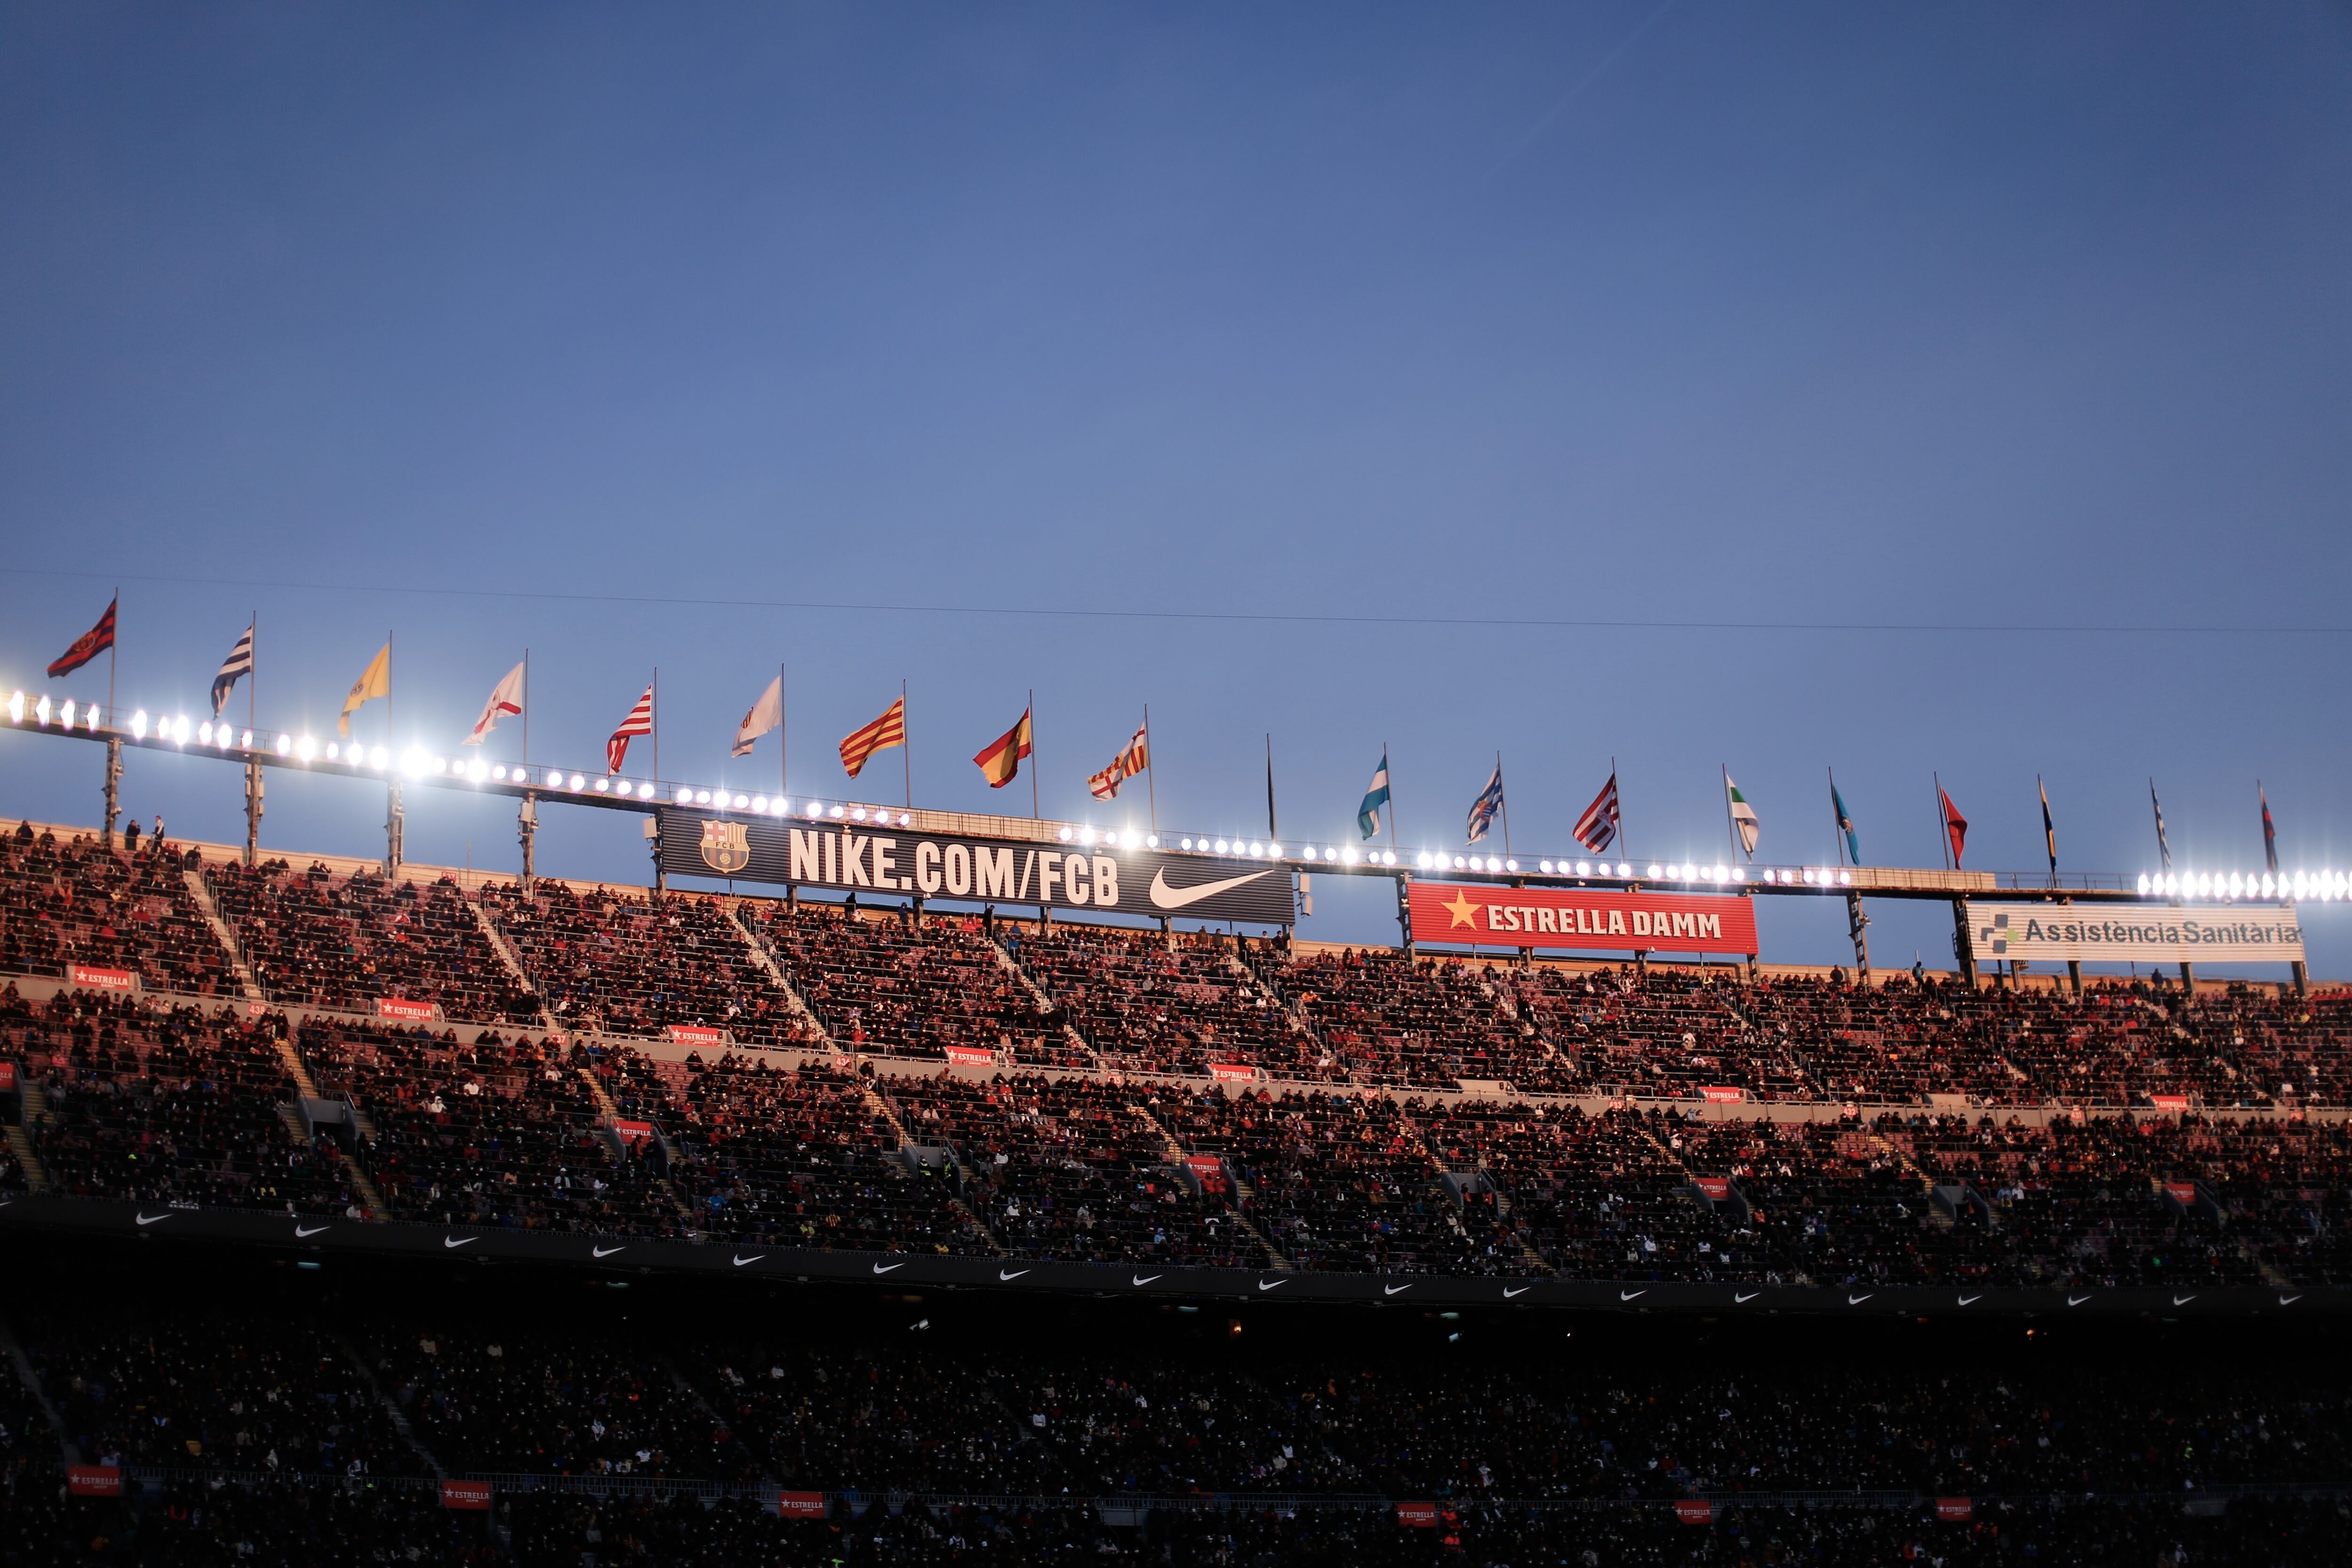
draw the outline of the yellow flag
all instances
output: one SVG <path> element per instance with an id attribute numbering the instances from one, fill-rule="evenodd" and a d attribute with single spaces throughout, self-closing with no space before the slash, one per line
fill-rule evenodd
<path id="1" fill-rule="evenodd" d="M 350 690 L 342 707 L 338 725 L 339 734 L 347 737 L 350 734 L 350 716 L 368 700 L 389 696 L 391 645 L 388 641 Z"/>

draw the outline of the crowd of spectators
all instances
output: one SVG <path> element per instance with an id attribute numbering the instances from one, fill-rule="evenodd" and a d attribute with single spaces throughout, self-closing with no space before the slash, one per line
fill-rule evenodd
<path id="1" fill-rule="evenodd" d="M 236 989 L 230 967 L 187 885 L 181 861 L 159 842 L 143 852 L 110 849 L 92 837 L 74 837 L 61 843 L 47 829 L 36 834 L 28 822 L 0 837 L 0 972 L 64 978 L 74 965 L 132 971 L 147 988 L 196 996 L 234 995 Z"/>
<path id="2" fill-rule="evenodd" d="M 1134 929 L 1064 922 L 1045 929 L 1011 929 L 1004 946 L 1046 990 L 1102 1064 L 1120 1071 L 1203 1076 L 1216 1064 L 1242 1065 L 1313 1081 L 1344 1077 L 1336 1061 L 1289 1012 L 1277 994 L 1232 956 L 1223 941 L 1212 932 L 1164 936 Z"/>
<path id="3" fill-rule="evenodd" d="M 205 862 L 202 871 L 216 907 L 235 933 L 247 967 L 265 996 L 280 1004 L 370 1011 L 382 998 L 434 1003 L 450 1019 L 478 1022 L 533 1019 L 539 1004 L 503 962 L 453 879 L 425 885 L 361 869 L 338 874 L 319 862 L 299 872 L 282 859 L 248 868 L 231 862 Z"/>

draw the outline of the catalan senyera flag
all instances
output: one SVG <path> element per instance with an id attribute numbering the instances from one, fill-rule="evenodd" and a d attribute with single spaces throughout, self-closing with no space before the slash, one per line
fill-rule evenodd
<path id="1" fill-rule="evenodd" d="M 849 777 L 855 779 L 875 752 L 904 745 L 906 741 L 905 698 L 903 693 L 877 718 L 844 738 L 839 747 L 842 762 Z"/>
<path id="2" fill-rule="evenodd" d="M 652 735 L 654 728 L 654 688 L 650 684 L 644 694 L 607 741 L 608 775 L 617 774 L 625 764 L 629 740 L 634 737 Z"/>
<path id="3" fill-rule="evenodd" d="M 50 679 L 63 676 L 86 664 L 100 653 L 112 649 L 115 642 L 118 601 L 110 601 L 108 608 L 93 627 L 79 637 L 66 652 L 46 668 Z"/>
<path id="4" fill-rule="evenodd" d="M 1088 778 L 1089 791 L 1096 799 L 1108 800 L 1115 798 L 1122 783 L 1150 768 L 1148 728 L 1139 727 L 1128 744 L 1106 768 Z"/>
<path id="5" fill-rule="evenodd" d="M 338 720 L 339 734 L 346 737 L 350 735 L 350 718 L 366 701 L 389 697 L 390 688 L 391 644 L 389 641 L 371 662 L 348 693 Z"/>
<path id="6" fill-rule="evenodd" d="M 1025 708 L 1023 716 L 1013 727 L 979 752 L 973 759 L 992 788 L 1003 788 L 1017 777 L 1022 760 L 1031 756 L 1033 749 L 1032 712 Z"/>

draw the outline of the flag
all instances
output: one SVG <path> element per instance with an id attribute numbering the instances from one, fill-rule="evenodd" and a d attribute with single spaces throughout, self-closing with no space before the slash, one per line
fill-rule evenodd
<path id="1" fill-rule="evenodd" d="M 471 732 L 460 744 L 479 745 L 493 729 L 501 715 L 520 715 L 523 711 L 525 664 L 519 663 L 501 679 L 487 700 L 483 710 Z"/>
<path id="2" fill-rule="evenodd" d="M 1379 811 L 1391 801 L 1389 762 L 1384 753 L 1360 805 L 1358 820 L 1361 836 L 1366 839 L 1375 836 L 1381 828 Z"/>
<path id="3" fill-rule="evenodd" d="M 348 693 L 338 720 L 338 732 L 346 738 L 350 734 L 350 716 L 367 701 L 389 696 L 391 645 L 389 641 L 372 661 Z"/>
<path id="4" fill-rule="evenodd" d="M 1968 824 L 1938 783 L 1939 808 L 1949 846 L 1954 869 L 1960 867 Z"/>
<path id="5" fill-rule="evenodd" d="M 1737 836 L 1746 852 L 1751 859 L 1760 835 L 1760 820 L 1734 781 L 1730 780 L 1727 770 L 1724 774 L 1729 812 Z"/>
<path id="6" fill-rule="evenodd" d="M 1602 789 L 1575 824 L 1572 835 L 1592 852 L 1603 852 L 1618 836 L 1621 820 L 1617 776 L 1612 772 Z"/>
<path id="7" fill-rule="evenodd" d="M 2261 805 L 2261 815 L 2267 870 L 2274 875 L 2279 870 L 2275 845 L 2275 827 L 2267 805 L 2266 795 L 2258 780 L 2258 796 Z"/>
<path id="8" fill-rule="evenodd" d="M 993 788 L 1003 788 L 1018 777 L 1021 761 L 1033 754 L 1032 710 L 1024 709 L 1023 716 L 1013 727 L 975 755 L 973 760 Z"/>
<path id="9" fill-rule="evenodd" d="M 220 667 L 212 685 L 211 692 L 214 717 L 217 719 L 237 680 L 253 672 L 253 649 L 255 627 L 249 624 Z"/>
<path id="10" fill-rule="evenodd" d="M 2040 794 L 2042 812 L 2045 836 L 2045 845 L 2050 871 L 2054 874 L 2056 864 L 2056 856 L 2054 836 L 2054 827 L 2047 797 L 2046 786 L 2037 775 L 2037 785 Z"/>
<path id="11" fill-rule="evenodd" d="M 654 728 L 654 688 L 650 684 L 645 693 L 608 739 L 607 748 L 608 776 L 619 773 L 624 765 L 630 737 L 652 735 Z"/>
<path id="12" fill-rule="evenodd" d="M 113 649 L 115 643 L 118 600 L 110 601 L 109 607 L 93 627 L 80 637 L 60 656 L 47 666 L 47 673 L 51 679 L 66 675 L 88 664 L 100 653 Z"/>
<path id="13" fill-rule="evenodd" d="M 903 693 L 876 719 L 843 739 L 839 747 L 841 758 L 849 777 L 855 779 L 875 752 L 905 745 L 906 739 Z"/>
<path id="14" fill-rule="evenodd" d="M 1466 842 L 1475 843 L 1486 837 L 1503 803 L 1503 787 L 1499 762 L 1487 784 L 1474 800 L 1469 811 L 1466 823 Z"/>
<path id="15" fill-rule="evenodd" d="M 771 682 L 741 721 L 736 733 L 730 755 L 736 757 L 750 755 L 758 737 L 772 731 L 780 726 L 782 716 L 782 672 Z"/>
<path id="16" fill-rule="evenodd" d="M 1148 729 L 1139 727 L 1126 747 L 1106 768 L 1089 778 L 1088 786 L 1091 795 L 1099 800 L 1113 800 L 1123 782 L 1150 767 Z"/>
<path id="17" fill-rule="evenodd" d="M 2168 836 L 2156 788 L 2151 778 L 2149 781 L 2155 828 L 2159 848 L 2161 868 L 2168 873 L 2171 863 Z"/>
<path id="18" fill-rule="evenodd" d="M 1843 835 L 1852 862 L 1857 867 L 1861 864 L 1857 833 L 1832 779 L 1832 784 L 1833 811 L 1837 829 Z"/>

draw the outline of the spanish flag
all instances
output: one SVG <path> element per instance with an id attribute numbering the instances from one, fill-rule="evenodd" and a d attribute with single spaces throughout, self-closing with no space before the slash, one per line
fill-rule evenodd
<path id="1" fill-rule="evenodd" d="M 1033 755 L 1032 712 L 1025 710 L 1015 726 L 976 755 L 973 760 L 993 788 L 1002 788 L 1017 778 L 1021 760 Z"/>
<path id="2" fill-rule="evenodd" d="M 905 699 L 903 693 L 880 716 L 843 739 L 839 747 L 842 762 L 849 777 L 855 779 L 874 753 L 883 749 L 903 746 L 906 740 Z"/>
<path id="3" fill-rule="evenodd" d="M 348 738 L 350 732 L 350 716 L 367 701 L 381 697 L 388 699 L 390 687 L 391 643 L 388 640 L 351 689 L 342 706 L 338 724 L 339 734 Z"/>

